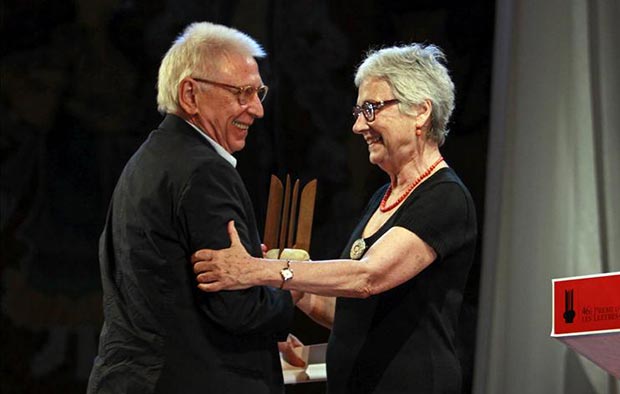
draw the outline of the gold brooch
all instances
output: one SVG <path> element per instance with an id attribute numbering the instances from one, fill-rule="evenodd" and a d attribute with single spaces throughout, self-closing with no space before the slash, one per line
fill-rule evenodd
<path id="1" fill-rule="evenodd" d="M 364 253 L 366 248 L 366 244 L 363 238 L 358 238 L 353 244 L 351 248 L 350 255 L 351 259 L 358 260 L 362 257 Z"/>

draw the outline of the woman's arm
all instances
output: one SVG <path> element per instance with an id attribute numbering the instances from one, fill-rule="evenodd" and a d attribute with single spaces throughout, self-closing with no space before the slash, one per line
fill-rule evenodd
<path id="1" fill-rule="evenodd" d="M 302 293 L 301 298 L 297 301 L 296 306 L 314 321 L 319 324 L 329 329 L 332 328 L 334 319 L 336 297 L 328 297 L 307 293 Z M 296 293 L 298 292 L 292 291 L 290 293 Z M 294 300 L 297 297 L 293 296 Z"/>
<path id="2" fill-rule="evenodd" d="M 260 259 L 250 256 L 241 245 L 232 221 L 228 227 L 232 247 L 218 251 L 205 249 L 197 252 L 192 256 L 192 260 L 200 289 L 209 292 L 240 289 L 262 285 L 277 287 L 325 296 L 340 297 L 365 298 L 388 290 L 412 278 L 434 261 L 436 257 L 435 251 L 415 234 L 401 227 L 394 227 L 389 230 L 372 246 L 361 260 L 290 261 L 290 267 L 294 274 L 291 280 L 284 282 L 280 273 L 287 265 L 287 261 L 279 260 Z"/>

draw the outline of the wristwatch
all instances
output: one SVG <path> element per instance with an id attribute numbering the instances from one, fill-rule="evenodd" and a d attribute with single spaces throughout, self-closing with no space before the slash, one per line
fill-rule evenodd
<path id="1" fill-rule="evenodd" d="M 286 282 L 294 278 L 294 273 L 290 266 L 291 263 L 290 260 L 287 260 L 287 265 L 280 272 L 282 279 L 281 286 L 280 284 L 280 289 L 282 289 L 285 283 Z"/>

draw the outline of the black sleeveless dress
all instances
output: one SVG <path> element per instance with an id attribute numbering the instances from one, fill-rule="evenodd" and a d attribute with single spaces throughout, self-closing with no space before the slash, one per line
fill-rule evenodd
<path id="1" fill-rule="evenodd" d="M 399 226 L 409 230 L 417 235 L 436 251 L 438 258 L 417 276 L 386 292 L 365 299 L 337 298 L 335 319 L 328 346 L 327 361 L 328 394 L 395 393 L 461 393 L 461 370 L 455 347 L 457 323 L 464 288 L 475 251 L 476 231 L 475 209 L 469 192 L 452 169 L 443 167 L 413 191 L 388 221 L 374 234 L 366 239 L 366 250 L 392 227 Z M 364 228 L 377 207 L 387 188 L 386 184 L 375 193 L 343 252 L 342 258 L 347 258 L 354 241 L 360 238 Z"/>

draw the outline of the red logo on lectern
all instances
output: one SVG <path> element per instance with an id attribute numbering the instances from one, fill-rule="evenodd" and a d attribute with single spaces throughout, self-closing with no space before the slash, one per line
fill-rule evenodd
<path id="1" fill-rule="evenodd" d="M 554 280 L 553 288 L 553 335 L 561 335 L 575 333 L 589 333 L 599 331 L 620 329 L 620 273 L 614 273 L 595 276 L 578 277 Z"/>
<path id="2" fill-rule="evenodd" d="M 565 323 L 572 324 L 576 315 L 574 308 L 574 289 L 564 291 L 565 300 L 564 305 L 564 311 L 563 316 Z"/>

